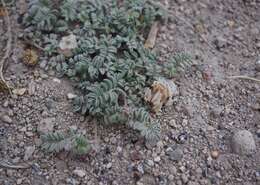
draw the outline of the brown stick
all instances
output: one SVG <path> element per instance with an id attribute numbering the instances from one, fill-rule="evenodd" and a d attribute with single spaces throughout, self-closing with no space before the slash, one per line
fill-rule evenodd
<path id="1" fill-rule="evenodd" d="M 11 95 L 11 91 L 10 88 L 6 82 L 3 75 L 3 70 L 5 61 L 6 61 L 10 54 L 11 50 L 12 37 L 11 32 L 11 23 L 10 18 L 8 12 L 7 12 L 6 16 L 5 16 L 7 24 L 7 31 L 8 37 L 5 53 L 3 58 L 1 59 L 0 64 L 0 91 L 2 87 L 4 91 L 5 90 L 8 90 Z M 1 0 L 1 2 L 3 6 L 3 8 L 7 9 L 6 8 L 6 5 L 4 0 Z"/>

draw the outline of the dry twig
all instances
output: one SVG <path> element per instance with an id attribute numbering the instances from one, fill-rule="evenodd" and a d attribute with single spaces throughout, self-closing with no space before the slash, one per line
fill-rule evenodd
<path id="1" fill-rule="evenodd" d="M 232 79 L 242 79 L 249 80 L 253 81 L 258 82 L 260 83 L 260 80 L 258 79 L 247 76 L 241 76 L 243 75 L 239 76 L 231 76 L 227 78 Z"/>
<path id="2" fill-rule="evenodd" d="M 15 165 L 3 160 L 1 160 L 0 163 L 0 167 L 4 168 L 13 169 L 25 169 L 30 168 L 30 165 Z"/>
<path id="3" fill-rule="evenodd" d="M 12 37 L 11 32 L 11 24 L 10 17 L 8 13 L 8 11 L 5 17 L 7 25 L 7 32 L 8 38 L 6 46 L 5 53 L 3 57 L 0 62 L 0 91 L 9 91 L 7 92 L 11 93 L 10 87 L 9 87 L 4 78 L 3 73 L 4 64 L 8 57 L 9 57 L 11 50 Z M 6 10 L 6 5 L 4 0 L 1 0 L 2 7 L 3 6 Z"/>

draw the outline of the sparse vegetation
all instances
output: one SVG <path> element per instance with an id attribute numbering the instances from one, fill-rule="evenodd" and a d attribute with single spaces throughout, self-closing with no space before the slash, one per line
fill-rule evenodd
<path id="1" fill-rule="evenodd" d="M 91 147 L 86 138 L 83 136 L 79 134 L 77 134 L 73 131 L 70 131 L 67 133 L 58 132 L 54 133 L 49 133 L 47 134 L 42 136 L 41 138 L 43 142 L 42 147 L 45 151 L 51 152 L 55 152 L 55 153 L 63 151 L 63 150 L 72 152 L 76 154 L 82 155 L 88 153 L 88 152 L 91 148 Z"/>
<path id="2" fill-rule="evenodd" d="M 156 54 L 144 47 L 144 39 L 153 22 L 162 19 L 166 12 L 145 0 L 106 1 L 102 0 L 31 0 L 28 14 L 24 18 L 24 24 L 27 28 L 27 37 L 45 49 L 45 55 L 50 57 L 49 66 L 55 69 L 61 74 L 68 77 L 75 82 L 75 87 L 79 89 L 81 93 L 74 101 L 74 107 L 77 112 L 95 117 L 100 123 L 107 124 L 125 124 L 139 131 L 146 139 L 155 140 L 159 138 L 160 132 L 160 126 L 155 120 L 151 118 L 149 111 L 149 106 L 144 103 L 143 96 L 145 87 L 149 87 L 158 77 L 173 77 L 176 71 L 176 67 L 183 65 L 190 62 L 186 55 L 177 55 L 163 65 L 158 64 Z M 63 37 L 68 35 L 75 36 L 76 40 L 76 45 L 68 50 L 61 50 L 59 46 L 59 41 Z M 69 48 L 71 43 L 67 42 Z"/>

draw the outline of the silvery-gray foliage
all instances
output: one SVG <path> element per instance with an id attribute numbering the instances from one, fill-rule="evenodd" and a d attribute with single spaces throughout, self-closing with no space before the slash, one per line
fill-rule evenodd
<path id="1" fill-rule="evenodd" d="M 184 61 L 189 61 L 184 57 L 176 57 L 162 65 L 158 64 L 156 54 L 144 47 L 144 38 L 149 30 L 153 22 L 162 18 L 165 12 L 147 0 L 126 0 L 120 1 L 110 0 L 31 0 L 29 11 L 24 20 L 24 25 L 33 28 L 35 32 L 41 33 L 40 39 L 46 51 L 46 55 L 51 55 L 49 62 L 52 67 L 56 69 L 59 73 L 68 77 L 75 82 L 75 86 L 80 90 L 81 94 L 75 99 L 74 104 L 75 111 L 80 112 L 85 115 L 90 115 L 98 119 L 101 123 L 108 124 L 114 123 L 121 124 L 125 124 L 141 132 L 144 137 L 150 140 L 157 140 L 160 134 L 160 126 L 151 117 L 148 109 L 143 100 L 144 88 L 151 85 L 155 78 L 161 76 L 166 75 L 172 77 L 176 70 L 176 66 L 180 65 Z M 58 46 L 58 40 L 63 36 L 72 32 L 77 38 L 78 47 L 72 51 L 72 56 L 68 57 L 62 54 L 56 55 Z"/>

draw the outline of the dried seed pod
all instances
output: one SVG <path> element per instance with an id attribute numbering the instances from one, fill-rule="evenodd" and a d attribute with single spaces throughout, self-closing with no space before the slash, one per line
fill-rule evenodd
<path id="1" fill-rule="evenodd" d="M 7 8 L 1 7 L 0 8 L 0 17 L 2 17 L 7 16 L 8 12 L 6 9 Z"/>
<path id="2" fill-rule="evenodd" d="M 156 81 L 154 81 L 151 87 L 146 89 L 145 90 L 144 100 L 149 103 L 150 103 L 152 107 L 152 111 L 155 113 L 159 113 L 160 112 L 163 105 L 170 105 L 170 104 L 172 101 L 172 97 L 178 93 L 176 93 L 177 89 L 177 88 L 173 81 L 161 78 L 160 78 Z"/>
<path id="3" fill-rule="evenodd" d="M 215 150 L 211 151 L 211 156 L 213 159 L 217 159 L 218 158 L 220 154 L 218 150 Z"/>
<path id="4" fill-rule="evenodd" d="M 38 56 L 36 52 L 37 51 L 35 51 L 31 49 L 26 49 L 23 54 L 23 61 L 26 65 L 33 66 L 37 64 L 38 62 Z"/>

